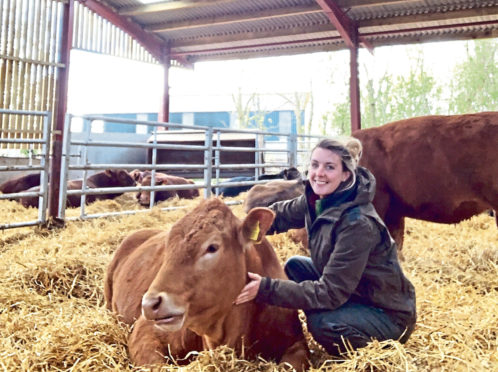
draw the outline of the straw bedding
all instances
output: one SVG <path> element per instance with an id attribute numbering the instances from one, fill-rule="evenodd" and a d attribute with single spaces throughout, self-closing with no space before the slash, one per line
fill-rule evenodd
<path id="1" fill-rule="evenodd" d="M 187 209 L 164 213 L 158 209 L 136 215 L 69 222 L 64 229 L 19 228 L 0 232 L 0 369 L 7 371 L 40 371 L 49 370 L 100 371 L 104 370 L 141 371 L 145 369 L 132 366 L 127 355 L 126 340 L 129 329 L 116 321 L 115 317 L 105 309 L 103 298 L 103 277 L 113 252 L 125 236 L 136 229 L 154 227 L 167 229 L 197 203 L 199 199 L 191 201 L 177 200 L 165 202 L 161 206 L 186 205 Z M 455 225 L 443 225 L 408 219 L 405 237 L 403 269 L 417 289 L 418 326 L 406 345 L 395 342 L 373 342 L 366 348 L 351 352 L 341 360 L 333 360 L 307 335 L 312 353 L 312 371 L 498 371 L 498 230 L 492 217 L 484 214 Z M 285 371 L 285 366 L 262 360 L 248 361 L 236 357 L 228 347 L 200 353 L 195 361 L 186 367 L 166 366 L 156 368 L 169 371 Z M 36 210 L 24 208 L 15 202 L 0 201 L 1 220 L 11 222 L 36 217 Z M 285 233 L 269 237 L 282 261 L 292 255 L 305 253 Z M 125 195 L 113 201 L 99 201 L 88 207 L 90 212 L 115 211 L 133 206 L 133 195 Z M 232 207 L 236 215 L 243 217 L 242 206 Z M 75 209 L 67 215 L 79 215 Z"/>

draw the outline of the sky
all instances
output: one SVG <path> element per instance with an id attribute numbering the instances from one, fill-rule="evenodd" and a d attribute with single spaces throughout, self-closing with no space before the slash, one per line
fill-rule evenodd
<path id="1" fill-rule="evenodd" d="M 349 51 L 337 51 L 292 56 L 195 63 L 194 69 L 170 68 L 170 112 L 213 111 L 229 111 L 233 110 L 232 95 L 241 90 L 244 94 L 258 93 L 263 95 L 265 104 L 270 106 L 263 109 L 283 109 L 281 101 L 276 95 L 312 91 L 317 113 L 343 100 L 348 93 L 349 65 Z M 127 112 L 157 112 L 160 103 L 164 69 L 160 66 L 74 50 L 71 54 L 69 82 L 68 111 L 74 114 Z M 369 74 L 379 77 L 386 72 L 395 75 L 406 74 L 421 47 L 409 45 L 380 47 L 375 49 L 373 55 L 363 48 L 359 52 L 360 80 L 366 78 L 364 66 L 369 65 Z M 456 63 L 461 62 L 465 54 L 466 42 L 421 43 L 425 64 L 442 85 L 451 80 L 451 73 Z"/>

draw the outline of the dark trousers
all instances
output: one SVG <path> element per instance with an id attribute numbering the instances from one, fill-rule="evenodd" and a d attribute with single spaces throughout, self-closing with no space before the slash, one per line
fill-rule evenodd
<path id="1" fill-rule="evenodd" d="M 333 310 L 304 310 L 306 316 L 308 329 L 314 339 L 326 349 L 329 354 L 337 356 L 346 351 L 350 345 L 354 350 L 365 346 L 374 339 L 381 341 L 390 339 L 399 340 L 404 343 L 411 332 L 405 332 L 405 328 L 397 325 L 382 309 L 350 301 Z M 285 271 L 289 279 L 298 282 L 306 280 L 317 280 L 321 277 L 309 257 L 293 256 L 285 263 Z"/>

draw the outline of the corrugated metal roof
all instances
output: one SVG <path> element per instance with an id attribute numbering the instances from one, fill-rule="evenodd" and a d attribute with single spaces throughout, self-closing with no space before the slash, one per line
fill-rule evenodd
<path id="1" fill-rule="evenodd" d="M 97 0 L 113 9 L 118 16 L 126 18 L 147 32 L 158 37 L 163 44 L 170 47 L 171 57 L 185 61 L 194 62 L 203 60 L 245 58 L 260 56 L 272 56 L 343 49 L 349 47 L 318 2 L 314 0 L 176 0 L 144 5 L 138 0 Z M 385 45 L 431 41 L 491 37 L 498 37 L 498 0 L 327 0 L 335 3 L 343 14 L 357 26 L 360 40 L 374 47 Z"/>

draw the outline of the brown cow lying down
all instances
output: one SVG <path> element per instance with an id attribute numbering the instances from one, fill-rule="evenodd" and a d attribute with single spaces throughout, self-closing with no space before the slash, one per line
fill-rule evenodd
<path id="1" fill-rule="evenodd" d="M 136 183 L 141 183 L 144 175 L 146 171 L 142 171 L 138 169 L 135 169 L 130 172 L 129 171 L 130 176 L 134 179 Z"/>
<path id="2" fill-rule="evenodd" d="M 370 170 L 375 176 L 377 183 L 374 205 L 401 249 L 403 241 L 404 225 L 404 218 L 407 217 L 441 223 L 456 223 L 489 209 L 498 210 L 498 111 L 474 114 L 449 116 L 429 116 L 413 118 L 355 132 L 353 136 L 359 139 L 363 145 L 363 154 L 360 164 Z"/>
<path id="3" fill-rule="evenodd" d="M 130 356 L 134 364 L 166 363 L 165 356 L 170 355 L 176 359 L 185 357 L 189 352 L 215 348 L 220 345 L 227 345 L 249 360 L 259 356 L 281 362 L 288 362 L 299 371 L 308 366 L 308 349 L 296 311 L 252 302 L 236 306 L 233 302 L 246 282 L 248 271 L 276 278 L 285 278 L 285 274 L 272 247 L 266 239 L 265 234 L 275 216 L 268 208 L 255 208 L 241 222 L 224 203 L 215 197 L 201 202 L 194 210 L 175 223 L 169 232 L 151 229 L 140 230 L 127 237 L 116 251 L 107 271 L 104 288 L 107 307 L 118 314 L 123 321 L 134 326 L 128 344 Z"/>
<path id="4" fill-rule="evenodd" d="M 267 207 L 277 201 L 292 199 L 303 194 L 304 192 L 304 181 L 300 180 L 293 180 L 289 181 L 283 180 L 279 180 L 271 181 L 265 184 L 254 185 L 248 192 L 244 202 L 244 209 L 246 213 L 251 209 L 255 207 Z"/>
<path id="5" fill-rule="evenodd" d="M 181 198 L 192 199 L 199 196 L 199 189 L 190 189 L 188 190 L 169 190 L 155 191 L 154 203 L 166 200 L 175 196 Z M 157 172 L 155 175 L 155 185 L 172 185 L 195 184 L 192 180 Z M 136 195 L 137 199 L 141 205 L 146 206 L 150 205 L 150 191 L 141 191 Z M 143 178 L 141 184 L 143 186 L 151 186 L 152 177 L 151 174 L 146 174 Z"/>
<path id="6" fill-rule="evenodd" d="M 126 170 L 120 169 L 113 170 L 109 169 L 104 171 L 93 174 L 87 178 L 87 188 L 94 188 L 117 187 L 123 187 L 134 186 L 135 182 Z M 123 193 L 110 193 L 108 194 L 104 194 L 86 195 L 86 204 L 99 200 L 114 199 Z M 24 207 L 38 207 L 38 197 L 24 197 L 19 200 Z M 68 195 L 67 202 L 67 207 L 79 207 L 81 204 L 81 195 Z M 82 182 L 81 178 L 76 180 L 69 180 L 67 184 L 67 190 L 82 190 Z M 35 187 L 28 190 L 29 191 L 39 191 L 39 187 Z"/>
<path id="7" fill-rule="evenodd" d="M 3 194 L 12 193 L 18 193 L 40 185 L 40 173 L 33 173 L 31 174 L 23 175 L 12 178 L 6 181 L 0 185 L 0 190 Z"/>

